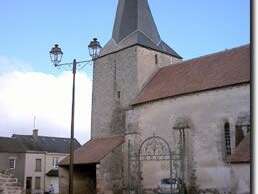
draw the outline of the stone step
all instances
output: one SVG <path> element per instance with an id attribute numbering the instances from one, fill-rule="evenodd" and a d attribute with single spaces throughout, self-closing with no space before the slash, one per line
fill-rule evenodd
<path id="1" fill-rule="evenodd" d="M 3 178 L 9 178 L 11 176 L 4 174 L 0 173 L 0 177 Z"/>
<path id="2" fill-rule="evenodd" d="M 0 173 L 0 194 L 22 194 L 22 188 L 18 183 L 18 179 L 14 178 L 10 174 L 10 176 Z"/>
<path id="3" fill-rule="evenodd" d="M 7 191 L 7 194 L 22 194 L 22 192 L 20 191 Z"/>
<path id="4" fill-rule="evenodd" d="M 17 184 L 17 179 L 15 178 L 0 178 L 0 183 L 9 182 L 16 182 Z"/>
<path id="5" fill-rule="evenodd" d="M 12 187 L 8 186 L 4 188 L 7 190 L 11 190 L 10 191 L 16 190 L 20 190 L 21 188 L 17 186 L 10 186 Z"/>
<path id="6" fill-rule="evenodd" d="M 18 182 L 8 182 L 3 185 L 7 186 L 20 186 L 16 183 Z"/>
<path id="7" fill-rule="evenodd" d="M 8 194 L 22 194 L 22 191 L 17 191 L 19 190 L 15 191 L 7 191 Z"/>

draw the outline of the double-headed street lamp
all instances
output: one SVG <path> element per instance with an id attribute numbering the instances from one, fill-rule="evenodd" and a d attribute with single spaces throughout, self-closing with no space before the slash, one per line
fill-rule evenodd
<path id="1" fill-rule="evenodd" d="M 74 59 L 72 63 L 61 63 L 62 59 L 63 53 L 60 47 L 56 43 L 54 46 L 49 53 L 50 53 L 50 56 L 51 60 L 55 67 L 66 66 L 72 65 L 73 67 L 73 77 L 72 96 L 72 102 L 71 121 L 71 128 L 70 147 L 70 156 L 69 175 L 69 194 L 73 194 L 73 173 L 74 153 L 74 127 L 75 99 L 75 80 L 77 68 L 77 65 L 80 65 L 84 63 L 89 63 L 92 61 L 96 60 L 99 55 L 101 48 L 102 48 L 100 44 L 97 39 L 98 38 L 94 38 L 93 41 L 92 40 L 88 46 L 89 52 L 89 53 L 92 59 L 91 60 L 81 61 L 76 61 L 76 59 Z"/>

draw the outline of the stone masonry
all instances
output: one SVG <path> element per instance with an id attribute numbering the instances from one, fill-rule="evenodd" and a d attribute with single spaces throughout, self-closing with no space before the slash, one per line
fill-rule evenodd
<path id="1" fill-rule="evenodd" d="M 160 67 L 171 64 L 171 62 L 175 63 L 181 60 L 180 59 L 149 49 L 139 46 L 136 46 L 108 55 L 97 60 L 94 65 L 93 88 L 92 113 L 92 138 L 124 133 L 125 125 L 125 119 L 124 110 L 130 109 L 129 105 L 133 101 L 149 79 L 157 72 Z M 155 55 L 157 55 L 158 62 L 156 64 Z"/>
<path id="2" fill-rule="evenodd" d="M 147 82 L 158 70 L 161 66 L 169 65 L 171 61 L 175 63 L 181 60 L 166 54 L 139 46 L 134 46 L 124 50 L 99 58 L 95 63 L 94 67 L 93 88 L 92 121 L 92 138 L 103 137 L 121 134 L 125 134 L 126 132 L 125 120 L 126 120 L 125 116 L 126 111 L 131 109 L 130 105 Z M 123 153 L 121 149 L 113 153 L 99 167 L 99 171 L 104 172 L 103 177 L 116 177 L 114 181 L 112 178 L 104 180 L 109 180 L 109 182 L 102 185 L 106 185 L 108 190 L 113 189 L 121 192 L 122 189 L 125 185 L 126 180 L 122 177 L 126 177 L 125 170 L 126 166 L 123 161 L 125 151 Z M 117 164 L 115 168 L 111 168 L 113 164 Z M 120 162 L 116 162 L 118 158 Z M 120 180 L 116 178 L 120 176 Z"/>

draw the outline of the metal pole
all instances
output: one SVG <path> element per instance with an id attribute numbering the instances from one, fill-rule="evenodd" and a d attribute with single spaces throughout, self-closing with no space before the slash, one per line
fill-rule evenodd
<path id="1" fill-rule="evenodd" d="M 70 147 L 70 158 L 69 175 L 69 194 L 73 194 L 73 172 L 74 154 L 74 121 L 75 103 L 75 84 L 76 70 L 76 66 L 77 64 L 75 58 L 73 61 L 73 78 L 72 95 L 72 104 L 71 121 L 71 130 Z"/>
<path id="2" fill-rule="evenodd" d="M 170 193 L 172 194 L 173 193 L 172 182 L 172 176 L 173 178 L 172 169 L 172 153 L 170 149 L 169 152 L 170 158 L 169 156 L 170 160 L 169 162 L 170 168 Z"/>

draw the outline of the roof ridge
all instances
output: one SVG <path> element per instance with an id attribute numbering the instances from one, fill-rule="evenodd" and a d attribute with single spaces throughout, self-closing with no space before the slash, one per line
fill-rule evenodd
<path id="1" fill-rule="evenodd" d="M 13 138 L 9 137 L 0 136 L 0 138 L 12 139 Z"/>
<path id="2" fill-rule="evenodd" d="M 108 139 L 118 137 L 124 137 L 124 135 L 109 135 L 111 136 L 101 137 L 95 137 L 89 140 L 89 141 L 99 139 Z"/>
<path id="3" fill-rule="evenodd" d="M 56 137 L 52 136 L 45 136 L 39 135 L 38 137 L 48 138 L 52 138 L 63 139 L 71 139 L 68 137 L 58 137 L 54 136 Z M 20 136 L 33 137 L 33 135 L 23 135 L 17 134 L 13 134 L 13 136 Z M 76 138 L 73 139 L 78 140 Z"/>

